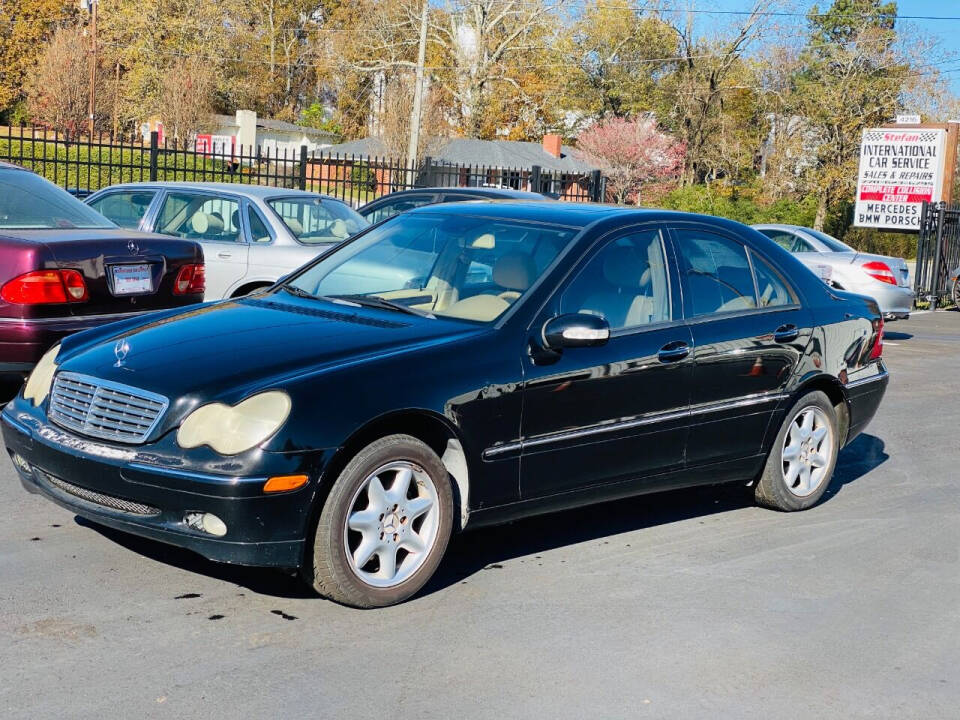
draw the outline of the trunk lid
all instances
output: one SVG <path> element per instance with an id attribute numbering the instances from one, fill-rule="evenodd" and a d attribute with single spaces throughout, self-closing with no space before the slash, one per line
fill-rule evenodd
<path id="1" fill-rule="evenodd" d="M 139 312 L 188 304 L 203 300 L 199 295 L 174 295 L 173 288 L 175 279 L 183 265 L 203 262 L 202 250 L 196 242 L 120 229 L 68 230 L 20 230 L 16 235 L 43 245 L 48 252 L 43 269 L 75 269 L 83 275 L 89 296 L 87 301 L 56 306 L 56 314 L 77 317 Z"/>

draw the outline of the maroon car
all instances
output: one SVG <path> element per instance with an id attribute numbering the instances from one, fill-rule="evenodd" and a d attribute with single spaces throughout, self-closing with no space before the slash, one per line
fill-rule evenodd
<path id="1" fill-rule="evenodd" d="M 25 168 L 0 162 L 0 375 L 27 373 L 49 347 L 64 335 L 141 313 L 197 303 L 203 300 L 204 272 L 202 248 L 193 241 L 123 230 L 63 190 Z"/>

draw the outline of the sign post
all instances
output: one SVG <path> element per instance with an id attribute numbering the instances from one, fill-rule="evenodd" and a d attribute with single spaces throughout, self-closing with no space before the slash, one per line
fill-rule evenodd
<path id="1" fill-rule="evenodd" d="M 940 124 L 903 125 L 865 130 L 862 138 L 854 219 L 854 226 L 904 231 L 919 231 L 923 202 L 950 202 L 956 165 L 958 125 L 954 123 Z"/>

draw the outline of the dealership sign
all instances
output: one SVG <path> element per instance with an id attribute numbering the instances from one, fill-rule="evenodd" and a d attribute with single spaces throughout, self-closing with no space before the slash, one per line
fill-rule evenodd
<path id="1" fill-rule="evenodd" d="M 861 147 L 854 221 L 855 226 L 899 230 L 919 230 L 922 203 L 940 201 L 941 197 L 947 132 L 942 129 L 914 129 L 888 128 L 864 130 Z"/>

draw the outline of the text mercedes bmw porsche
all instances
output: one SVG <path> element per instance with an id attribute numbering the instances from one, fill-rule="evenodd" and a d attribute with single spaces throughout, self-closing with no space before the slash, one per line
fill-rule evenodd
<path id="1" fill-rule="evenodd" d="M 760 504 L 789 512 L 815 505 L 828 486 L 840 448 L 863 430 L 878 408 L 889 378 L 881 358 L 883 322 L 875 300 L 828 288 L 789 253 L 749 227 L 716 218 L 678 213 L 571 204 L 482 202 L 422 207 L 368 229 L 271 288 L 246 297 L 121 322 L 68 337 L 44 356 L 20 394 L 2 412 L 3 441 L 26 488 L 98 523 L 184 547 L 223 562 L 296 568 L 320 594 L 351 606 L 382 606 L 408 599 L 434 574 L 453 532 L 561 508 L 683 486 L 727 482 L 751 483 Z"/>

